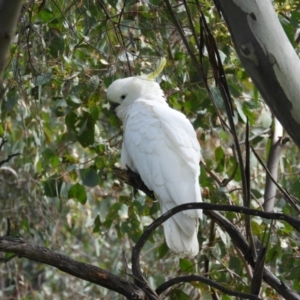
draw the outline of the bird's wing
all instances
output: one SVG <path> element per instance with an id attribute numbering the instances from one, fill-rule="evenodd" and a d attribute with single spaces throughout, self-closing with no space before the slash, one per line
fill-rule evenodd
<path id="1" fill-rule="evenodd" d="M 164 211 L 174 206 L 189 202 L 201 202 L 201 197 L 198 179 L 199 175 L 200 147 L 194 130 L 191 124 L 183 114 L 170 108 L 167 104 L 158 104 L 153 101 L 148 101 L 144 99 L 139 99 L 132 104 L 128 112 L 126 121 L 124 125 L 124 139 L 121 163 L 124 165 L 128 164 L 127 161 L 133 163 L 133 169 L 137 171 L 148 188 L 154 191 L 160 201 Z M 191 217 L 195 217 L 200 216 L 201 211 L 186 211 L 185 214 Z M 181 221 L 187 232 L 191 231 L 190 225 L 188 221 L 182 220 Z"/>

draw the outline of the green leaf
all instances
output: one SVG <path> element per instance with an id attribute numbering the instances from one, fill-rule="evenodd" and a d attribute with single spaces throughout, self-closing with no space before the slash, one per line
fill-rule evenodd
<path id="1" fill-rule="evenodd" d="M 225 158 L 225 154 L 222 147 L 220 146 L 216 148 L 215 153 L 215 157 L 217 162 L 219 162 Z"/>
<path id="2" fill-rule="evenodd" d="M 96 106 L 94 106 L 90 108 L 90 112 L 91 116 L 93 119 L 93 120 L 97 121 L 99 117 L 99 108 Z"/>
<path id="3" fill-rule="evenodd" d="M 241 86 L 236 82 L 239 82 L 235 79 L 236 80 L 229 79 L 228 84 L 230 91 L 232 96 L 236 98 L 240 97 L 241 94 L 243 90 L 242 90 Z"/>
<path id="4" fill-rule="evenodd" d="M 65 118 L 65 122 L 68 129 L 70 132 L 70 130 L 75 132 L 76 130 L 76 125 L 75 125 L 78 120 L 78 116 L 73 112 L 71 112 L 67 114 Z"/>
<path id="5" fill-rule="evenodd" d="M 46 73 L 38 75 L 35 80 L 35 86 L 40 86 L 44 85 L 50 81 L 52 77 L 52 73 L 50 70 L 46 72 Z"/>
<path id="6" fill-rule="evenodd" d="M 214 87 L 211 90 L 214 102 L 218 108 L 224 111 L 225 111 L 225 108 L 222 96 L 221 97 L 220 90 L 218 88 Z"/>
<path id="7" fill-rule="evenodd" d="M 118 0 L 108 0 L 107 2 L 114 8 L 116 9 L 117 7 Z"/>
<path id="8" fill-rule="evenodd" d="M 299 281 L 300 279 L 300 265 L 296 265 L 290 269 L 285 277 L 285 280 L 295 280 Z"/>
<path id="9" fill-rule="evenodd" d="M 59 29 L 55 28 L 50 28 L 46 35 L 46 39 L 47 39 L 50 51 L 50 53 L 53 57 L 57 58 L 58 56 L 63 54 L 65 45 L 64 40 L 64 38 Z"/>
<path id="10" fill-rule="evenodd" d="M 165 242 L 161 244 L 158 249 L 159 257 L 159 258 L 163 258 L 169 251 L 169 249 L 166 243 Z"/>
<path id="11" fill-rule="evenodd" d="M 98 75 L 94 75 L 89 79 L 89 83 L 91 90 L 90 92 L 92 92 L 97 89 L 97 88 L 99 85 L 100 80 Z"/>
<path id="12" fill-rule="evenodd" d="M 93 187 L 99 184 L 99 177 L 97 173 L 94 169 L 90 168 L 85 168 L 87 169 L 80 169 L 80 177 L 84 185 L 88 186 L 89 187 Z"/>
<path id="13" fill-rule="evenodd" d="M 43 158 L 47 160 L 54 156 L 55 154 L 53 150 L 49 148 L 46 148 L 43 152 Z"/>
<path id="14" fill-rule="evenodd" d="M 47 23 L 52 19 L 53 19 L 53 12 L 50 10 L 46 8 L 43 9 L 39 11 L 38 15 L 40 19 L 40 21 Z"/>
<path id="15" fill-rule="evenodd" d="M 6 96 L 6 97 L 4 104 L 4 108 L 8 111 L 12 111 L 15 106 L 19 98 L 19 94 L 17 90 L 14 88 L 13 88 L 9 90 Z"/>
<path id="16" fill-rule="evenodd" d="M 60 160 L 58 156 L 56 155 L 52 149 L 48 148 L 46 148 L 42 153 L 44 160 L 43 164 L 46 166 L 56 167 L 60 164 Z"/>
<path id="17" fill-rule="evenodd" d="M 180 269 L 184 272 L 191 273 L 189 272 L 194 272 L 194 264 L 189 260 L 181 258 L 179 262 Z"/>
<path id="18" fill-rule="evenodd" d="M 94 143 L 95 125 L 95 121 L 92 116 L 88 113 L 85 112 L 83 116 L 83 117 L 80 118 L 80 122 L 78 126 L 80 127 L 79 133 L 78 136 L 78 140 L 83 147 L 86 147 L 93 144 Z"/>
<path id="19" fill-rule="evenodd" d="M 21 227 L 26 233 L 30 234 L 29 220 L 26 218 L 24 219 L 23 219 L 21 223 Z"/>
<path id="20" fill-rule="evenodd" d="M 67 105 L 67 104 L 66 100 L 61 98 L 56 98 L 58 99 L 53 99 L 55 100 L 54 105 L 52 109 L 53 114 L 57 117 L 61 117 L 65 115 L 70 112 L 70 109 Z"/>
<path id="21" fill-rule="evenodd" d="M 112 76 L 106 76 L 108 77 L 104 77 L 104 79 L 103 79 L 105 87 L 107 87 L 116 79 Z"/>
<path id="22" fill-rule="evenodd" d="M 109 211 L 107 215 L 103 224 L 105 227 L 110 228 L 113 222 L 113 221 L 118 219 L 118 212 L 120 208 L 121 204 L 119 203 L 114 203 L 114 204 L 110 206 Z"/>
<path id="23" fill-rule="evenodd" d="M 233 298 L 228 295 L 224 295 L 223 293 L 222 298 L 222 300 L 232 300 L 235 298 Z"/>
<path id="24" fill-rule="evenodd" d="M 151 200 L 153 204 L 152 207 L 151 205 L 150 214 L 152 215 L 159 211 L 160 211 L 160 206 L 158 202 L 155 202 L 153 203 L 153 200 Z"/>
<path id="25" fill-rule="evenodd" d="M 181 290 L 177 289 L 176 289 L 172 291 L 170 296 L 170 300 L 192 300 L 192 298 L 191 298 L 185 293 Z"/>
<path id="26" fill-rule="evenodd" d="M 68 194 L 68 199 L 72 199 L 71 198 L 75 199 L 82 204 L 85 204 L 87 200 L 87 197 L 86 192 L 84 187 L 78 183 L 76 183 L 69 189 Z"/>
<path id="27" fill-rule="evenodd" d="M 174 56 L 175 61 L 176 60 L 180 60 L 184 58 L 185 54 L 182 52 L 176 52 Z"/>
<path id="28" fill-rule="evenodd" d="M 251 222 L 251 228 L 253 232 L 253 234 L 258 235 L 262 233 L 262 230 L 264 230 L 264 228 L 261 223 L 259 223 L 252 219 Z"/>
<path id="29" fill-rule="evenodd" d="M 244 102 L 243 105 L 243 111 L 246 117 L 247 117 L 250 124 L 254 124 L 255 122 L 256 116 L 254 112 L 253 111 L 253 107 L 251 107 L 251 106 L 248 102 Z"/>
<path id="30" fill-rule="evenodd" d="M 278 244 L 274 245 L 273 247 L 269 248 L 267 254 L 266 258 L 266 262 L 268 263 L 276 261 L 278 257 L 281 257 L 282 253 L 282 249 L 280 245 Z"/>
<path id="31" fill-rule="evenodd" d="M 256 199 L 260 199 L 262 196 L 261 192 L 255 189 L 251 189 L 251 192 Z"/>
<path id="32" fill-rule="evenodd" d="M 238 101 L 235 101 L 236 107 L 239 115 L 242 121 L 245 123 L 247 122 L 247 118 L 243 110 L 242 104 Z"/>
<path id="33" fill-rule="evenodd" d="M 298 29 L 300 22 L 300 11 L 298 10 L 294 10 L 296 11 L 292 11 L 291 14 L 290 22 L 292 26 L 296 29 Z"/>
<path id="34" fill-rule="evenodd" d="M 94 224 L 93 233 L 98 232 L 100 231 L 101 223 L 100 217 L 98 214 L 94 221 Z"/>
<path id="35" fill-rule="evenodd" d="M 96 119 L 93 118 L 96 116 L 94 111 L 93 116 L 89 113 L 87 112 L 83 112 L 82 116 L 79 116 L 74 113 L 75 112 L 71 112 L 66 115 L 65 122 L 69 131 L 76 133 L 77 138 L 80 143 L 84 148 L 93 144 L 94 144 L 95 127 L 95 123 Z"/>
<path id="36" fill-rule="evenodd" d="M 235 271 L 237 274 L 241 274 L 243 267 L 243 266 L 240 259 L 234 256 L 231 256 L 230 259 L 229 263 L 229 267 L 230 269 Z"/>
<path id="37" fill-rule="evenodd" d="M 62 181 L 61 176 L 57 175 L 52 175 L 49 179 L 43 182 L 44 192 L 46 196 L 51 197 L 58 197 L 60 192 L 61 184 L 62 186 Z"/>

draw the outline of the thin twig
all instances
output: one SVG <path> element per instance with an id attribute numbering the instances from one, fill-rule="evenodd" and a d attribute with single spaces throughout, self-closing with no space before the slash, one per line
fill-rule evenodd
<path id="1" fill-rule="evenodd" d="M 0 166 L 1 166 L 5 163 L 10 161 L 10 159 L 16 156 L 18 156 L 22 154 L 20 153 L 14 153 L 16 154 L 11 154 L 7 156 L 7 158 L 1 161 L 0 162 Z"/>
<path id="2" fill-rule="evenodd" d="M 1 151 L 3 146 L 3 145 L 9 141 L 3 138 L 1 138 L 0 149 Z"/>
<path id="3" fill-rule="evenodd" d="M 254 139 L 270 132 L 270 128 L 268 128 L 254 135 L 249 138 L 248 139 L 249 142 L 254 140 Z M 240 141 L 239 143 L 240 145 L 245 144 L 245 141 Z"/>

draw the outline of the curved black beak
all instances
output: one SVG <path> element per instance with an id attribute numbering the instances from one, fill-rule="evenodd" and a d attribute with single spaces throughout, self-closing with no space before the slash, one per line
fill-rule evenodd
<path id="1" fill-rule="evenodd" d="M 115 109 L 121 104 L 118 103 L 109 101 L 110 106 L 109 111 L 111 112 L 115 112 Z"/>

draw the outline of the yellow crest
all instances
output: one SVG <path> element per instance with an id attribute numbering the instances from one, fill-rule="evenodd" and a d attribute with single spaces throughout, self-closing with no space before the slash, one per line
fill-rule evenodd
<path id="1" fill-rule="evenodd" d="M 157 69 L 150 73 L 151 74 L 146 75 L 146 78 L 149 80 L 154 80 L 163 70 L 166 64 L 166 62 L 167 62 L 165 57 L 161 58 L 161 59 L 160 63 L 157 68 Z"/>

